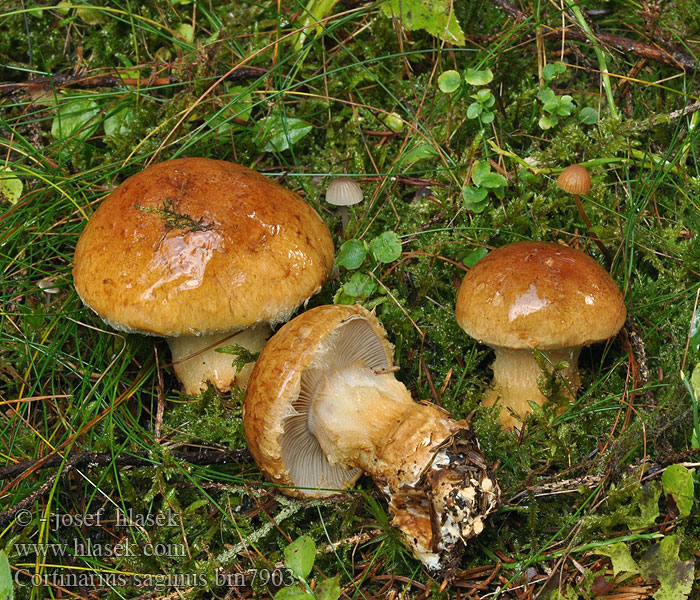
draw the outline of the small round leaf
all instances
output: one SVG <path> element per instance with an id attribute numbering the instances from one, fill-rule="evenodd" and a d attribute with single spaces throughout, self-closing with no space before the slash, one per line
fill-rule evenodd
<path id="1" fill-rule="evenodd" d="M 464 76 L 466 82 L 472 85 L 479 86 L 486 85 L 492 81 L 494 77 L 493 73 L 491 69 L 479 70 L 469 68 L 465 71 Z"/>
<path id="2" fill-rule="evenodd" d="M 369 247 L 370 251 L 378 262 L 389 263 L 398 259 L 401 255 L 402 248 L 399 236 L 394 231 L 387 231 L 376 237 L 370 242 Z"/>
<path id="3" fill-rule="evenodd" d="M 486 199 L 488 192 L 486 189 L 482 189 L 472 186 L 465 186 L 463 189 L 463 195 L 464 205 L 467 210 L 478 213 L 483 211 L 487 203 Z"/>
<path id="4" fill-rule="evenodd" d="M 474 102 L 469 105 L 467 112 L 467 117 L 470 119 L 474 119 L 478 117 L 483 111 L 483 107 L 478 102 Z"/>
<path id="5" fill-rule="evenodd" d="M 351 270 L 359 268 L 365 260 L 368 251 L 365 242 L 355 239 L 350 239 L 342 244 L 339 251 L 337 259 L 337 264 Z"/>
<path id="6" fill-rule="evenodd" d="M 459 87 L 461 82 L 461 78 L 458 72 L 454 70 L 448 70 L 441 74 L 438 79 L 438 87 L 443 93 L 450 94 L 455 92 Z"/>
<path id="7" fill-rule="evenodd" d="M 369 274 L 361 272 L 355 272 L 348 282 L 344 285 L 342 289 L 345 294 L 355 299 L 366 299 L 375 291 L 377 284 Z"/>
<path id="8" fill-rule="evenodd" d="M 466 256 L 463 260 L 464 265 L 470 268 L 474 266 L 477 262 L 483 258 L 488 254 L 488 250 L 482 247 L 476 249 Z"/>

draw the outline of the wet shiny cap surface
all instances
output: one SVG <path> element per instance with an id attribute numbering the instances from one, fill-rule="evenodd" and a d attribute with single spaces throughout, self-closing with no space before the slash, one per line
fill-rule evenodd
<path id="1" fill-rule="evenodd" d="M 83 302 L 118 329 L 168 336 L 231 331 L 262 322 L 285 321 L 296 308 L 319 289 L 333 268 L 334 248 L 329 231 L 319 215 L 296 194 L 260 174 L 234 163 L 201 158 L 187 158 L 158 163 L 129 178 L 104 199 L 84 229 L 76 248 L 73 273 L 76 288 Z"/>
<path id="2" fill-rule="evenodd" d="M 492 251 L 469 271 L 461 284 L 457 300 L 456 317 L 459 324 L 470 336 L 485 344 L 516 349 L 535 348 L 545 349 L 580 346 L 610 338 L 616 334 L 624 323 L 626 312 L 622 294 L 609 274 L 593 259 L 584 253 L 561 245 L 539 242 L 517 242 Z"/>

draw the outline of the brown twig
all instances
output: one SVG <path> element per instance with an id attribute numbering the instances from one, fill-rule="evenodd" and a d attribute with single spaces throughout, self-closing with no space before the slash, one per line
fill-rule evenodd
<path id="1" fill-rule="evenodd" d="M 90 89 L 102 87 L 139 86 L 164 86 L 188 82 L 171 74 L 165 77 L 148 77 L 138 78 L 122 77 L 117 74 L 91 75 L 78 75 L 70 73 L 61 73 L 24 82 L 12 82 L 0 83 L 0 96 L 5 96 L 18 91 L 23 91 L 34 94 L 53 90 L 69 88 L 78 89 Z M 267 72 L 265 68 L 251 67 L 243 67 L 226 75 L 225 80 L 234 81 L 262 76 Z"/>
<path id="2" fill-rule="evenodd" d="M 39 470 L 58 466 L 62 464 L 71 468 L 79 468 L 105 466 L 113 464 L 117 466 L 153 466 L 154 462 L 147 450 L 128 454 L 122 454 L 115 456 L 109 453 L 81 452 L 66 458 L 56 454 L 47 460 L 41 459 L 30 460 L 17 463 L 0 468 L 0 480 L 15 477 L 32 468 Z M 222 464 L 233 462 L 238 463 L 249 463 L 251 459 L 248 449 L 230 451 L 226 450 L 170 451 L 170 456 L 183 461 L 199 465 Z"/>
<path id="3" fill-rule="evenodd" d="M 629 53 L 640 57 L 690 71 L 695 71 L 698 67 L 697 60 L 691 56 L 682 52 L 664 49 L 654 45 L 624 37 L 603 32 L 595 31 L 596 38 L 601 44 L 625 53 Z M 569 40 L 583 41 L 588 42 L 589 38 L 583 30 L 576 26 L 571 26 L 564 29 L 560 28 L 554 28 L 541 34 L 545 37 L 554 37 L 561 38 L 563 32 Z M 494 5 L 501 10 L 510 18 L 520 23 L 527 22 L 531 17 L 506 0 L 490 0 Z"/>

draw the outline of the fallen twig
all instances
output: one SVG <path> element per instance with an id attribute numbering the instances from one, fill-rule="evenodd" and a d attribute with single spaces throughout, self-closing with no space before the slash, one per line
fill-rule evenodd
<path id="1" fill-rule="evenodd" d="M 140 78 L 122 77 L 118 74 L 88 75 L 83 74 L 61 73 L 24 82 L 10 82 L 0 83 L 0 96 L 5 96 L 18 91 L 23 91 L 33 94 L 68 88 L 81 89 L 90 89 L 102 87 L 163 86 L 188 82 L 171 74 L 163 77 L 144 77 Z M 231 82 L 260 76 L 266 73 L 265 68 L 251 67 L 244 67 L 227 74 L 224 79 Z"/>
<path id="2" fill-rule="evenodd" d="M 154 466 L 154 461 L 146 450 L 129 454 L 122 454 L 115 456 L 110 453 L 82 452 L 66 458 L 59 455 L 54 455 L 42 463 L 42 459 L 37 459 L 20 462 L 0 468 L 0 480 L 15 477 L 34 467 L 37 470 L 59 466 L 63 463 L 66 467 L 77 468 L 104 466 L 113 464 L 117 466 Z M 209 450 L 187 451 L 173 450 L 168 454 L 174 458 L 194 464 L 203 465 L 232 463 L 248 463 L 252 460 L 247 449 L 240 450 Z"/>
<path id="3" fill-rule="evenodd" d="M 604 45 L 622 52 L 633 54 L 637 56 L 686 70 L 695 71 L 698 67 L 697 60 L 691 56 L 682 52 L 664 49 L 654 45 L 624 37 L 595 30 L 594 33 L 597 40 Z M 544 37 L 561 37 L 563 32 L 569 40 L 588 41 L 588 35 L 580 27 L 573 26 L 565 28 L 555 28 L 543 32 Z M 494 5 L 501 10 L 510 18 L 520 23 L 530 20 L 530 16 L 520 10 L 507 0 L 490 0 Z"/>

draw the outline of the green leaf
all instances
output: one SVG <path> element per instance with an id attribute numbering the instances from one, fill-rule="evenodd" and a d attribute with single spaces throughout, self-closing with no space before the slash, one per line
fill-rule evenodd
<path id="1" fill-rule="evenodd" d="M 104 121 L 103 125 L 106 136 L 116 138 L 126 135 L 131 131 L 134 119 L 133 116 L 132 107 L 124 107 L 111 113 Z"/>
<path id="2" fill-rule="evenodd" d="M 694 560 L 683 561 L 679 560 L 680 537 L 673 535 L 664 537 L 661 541 L 650 548 L 641 559 L 639 563 L 642 576 L 648 579 L 657 579 L 661 585 L 660 589 L 652 596 L 656 600 L 683 600 L 688 598 L 693 586 Z"/>
<path id="3" fill-rule="evenodd" d="M 355 272 L 348 282 L 344 284 L 342 291 L 354 301 L 357 300 L 363 300 L 369 297 L 375 290 L 377 285 L 373 278 L 366 273 L 360 272 Z"/>
<path id="4" fill-rule="evenodd" d="M 658 504 L 662 491 L 661 485 L 657 482 L 653 482 L 642 486 L 642 491 L 638 501 L 638 506 L 640 513 L 638 516 L 628 516 L 627 523 L 630 529 L 643 529 L 653 525 L 660 514 Z"/>
<path id="5" fill-rule="evenodd" d="M 0 600 L 14 600 L 14 589 L 12 575 L 7 555 L 4 550 L 0 550 Z"/>
<path id="6" fill-rule="evenodd" d="M 389 17 L 397 17 L 401 19 L 403 27 L 410 31 L 422 29 L 444 41 L 460 46 L 465 46 L 465 37 L 459 23 L 453 13 L 451 0 L 391 0 L 381 6 L 385 15 Z"/>
<path id="7" fill-rule="evenodd" d="M 409 166 L 418 161 L 427 158 L 433 158 L 440 155 L 439 154 L 436 149 L 431 145 L 427 143 L 421 143 L 405 153 L 400 157 L 398 164 L 402 166 Z"/>
<path id="8" fill-rule="evenodd" d="M 394 112 L 386 114 L 379 118 L 388 128 L 397 133 L 403 131 L 405 127 L 405 123 L 398 113 Z"/>
<path id="9" fill-rule="evenodd" d="M 594 108 L 590 107 L 584 107 L 579 114 L 579 123 L 587 125 L 592 125 L 597 122 L 599 117 L 598 112 Z"/>
<path id="10" fill-rule="evenodd" d="M 387 231 L 371 240 L 369 247 L 370 251 L 378 262 L 386 263 L 390 263 L 396 260 L 401 256 L 402 249 L 399 236 L 394 231 Z"/>
<path id="11" fill-rule="evenodd" d="M 574 107 L 571 96 L 563 96 L 559 99 L 559 103 L 556 109 L 557 114 L 561 116 L 568 116 L 572 114 Z"/>
<path id="12" fill-rule="evenodd" d="M 441 74 L 438 79 L 438 88 L 444 93 L 450 94 L 455 92 L 459 87 L 461 82 L 461 78 L 458 72 L 454 70 L 448 70 Z"/>
<path id="13" fill-rule="evenodd" d="M 274 598 L 276 600 L 308 600 L 314 598 L 312 594 L 297 586 L 281 588 L 275 595 Z"/>
<path id="14" fill-rule="evenodd" d="M 474 102 L 469 105 L 467 112 L 467 118 L 474 119 L 478 117 L 483 111 L 482 105 L 477 102 Z"/>
<path id="15" fill-rule="evenodd" d="M 350 239 L 343 243 L 340 248 L 336 261 L 338 265 L 345 267 L 346 269 L 353 270 L 359 268 L 366 258 L 368 250 L 366 243 L 360 240 L 354 239 Z"/>
<path id="16" fill-rule="evenodd" d="M 556 95 L 551 88 L 543 88 L 537 95 L 538 99 L 544 104 L 556 103 Z"/>
<path id="17" fill-rule="evenodd" d="M 481 122 L 484 124 L 489 124 L 494 120 L 495 116 L 494 112 L 486 111 L 486 110 L 482 113 L 481 118 Z"/>
<path id="18" fill-rule="evenodd" d="M 639 567 L 632 557 L 627 546 L 624 542 L 618 542 L 609 546 L 595 549 L 593 553 L 611 558 L 612 562 L 614 576 L 616 577 L 621 573 L 639 574 Z"/>
<path id="19" fill-rule="evenodd" d="M 323 581 L 316 587 L 315 592 L 318 600 L 338 600 L 341 594 L 341 590 L 339 582 L 339 576 L 334 576 L 336 577 L 329 578 Z"/>
<path id="20" fill-rule="evenodd" d="M 486 85 L 491 82 L 494 78 L 493 72 L 488 68 L 484 70 L 478 70 L 471 68 L 467 68 L 464 74 L 465 81 L 470 84 L 476 86 L 481 86 Z"/>
<path id="21" fill-rule="evenodd" d="M 11 204 L 15 204 L 19 199 L 23 192 L 23 184 L 22 180 L 15 176 L 13 171 L 8 167 L 4 167 L 0 166 L 0 196 L 8 200 Z"/>
<path id="22" fill-rule="evenodd" d="M 545 80 L 549 82 L 558 76 L 566 71 L 566 66 L 561 63 L 548 63 L 543 69 L 543 76 Z"/>
<path id="23" fill-rule="evenodd" d="M 302 535 L 286 547 L 284 551 L 285 561 L 286 566 L 291 570 L 294 576 L 300 579 L 306 579 L 310 573 L 314 563 L 316 550 L 316 546 L 312 538 L 306 535 Z"/>
<path id="24" fill-rule="evenodd" d="M 477 91 L 476 96 L 477 101 L 481 104 L 485 105 L 489 100 L 493 99 L 493 95 L 489 89 L 485 88 L 486 89 L 481 89 Z"/>
<path id="25" fill-rule="evenodd" d="M 258 138 L 258 147 L 260 147 L 266 152 L 282 152 L 287 150 L 304 137 L 312 130 L 312 126 L 308 124 L 300 119 L 287 116 L 279 113 L 275 113 L 260 123 L 260 134 Z"/>
<path id="26" fill-rule="evenodd" d="M 310 34 L 317 35 L 323 31 L 323 25 L 319 24 L 314 27 L 310 27 L 310 25 L 323 19 L 330 14 L 337 0 L 308 0 L 302 17 L 297 27 L 299 31 L 298 35 L 292 36 L 293 46 L 295 50 L 301 49 L 307 38 Z"/>
<path id="27" fill-rule="evenodd" d="M 507 185 L 507 179 L 502 175 L 498 173 L 488 173 L 481 178 L 480 186 L 487 188 L 495 188 L 502 187 Z"/>
<path id="28" fill-rule="evenodd" d="M 540 118 L 538 123 L 541 129 L 546 130 L 550 129 L 554 127 L 558 124 L 558 119 L 554 116 L 548 116 L 543 115 Z"/>
<path id="29" fill-rule="evenodd" d="M 487 190 L 468 185 L 464 187 L 462 192 L 463 196 L 464 205 L 466 209 L 476 213 L 480 213 L 483 211 L 487 204 L 486 198 L 488 194 Z"/>
<path id="30" fill-rule="evenodd" d="M 693 372 L 690 379 L 690 383 L 693 389 L 694 394 L 696 399 L 700 400 L 700 363 L 698 363 L 693 370 Z"/>
<path id="31" fill-rule="evenodd" d="M 668 467 L 664 472 L 661 481 L 665 495 L 671 495 L 674 499 L 678 508 L 681 517 L 686 517 L 690 515 L 694 500 L 694 486 L 692 474 L 687 468 L 679 464 L 675 464 Z"/>
<path id="32" fill-rule="evenodd" d="M 176 27 L 175 30 L 182 38 L 191 43 L 194 39 L 194 30 L 191 24 L 186 23 L 182 23 Z"/>
<path id="33" fill-rule="evenodd" d="M 700 310 L 698 310 L 694 316 L 690 329 L 690 345 L 696 353 L 700 348 Z M 700 389 L 695 387 L 696 391 L 696 396 L 700 397 L 699 393 Z"/>
<path id="34" fill-rule="evenodd" d="M 244 347 L 238 344 L 233 344 L 217 348 L 215 348 L 215 352 L 220 353 L 233 355 L 234 357 L 232 364 L 236 369 L 236 374 L 240 373 L 246 364 L 253 363 L 258 359 L 260 353 L 253 353 Z"/>
<path id="35" fill-rule="evenodd" d="M 76 10 L 76 15 L 85 23 L 89 25 L 101 25 L 106 23 L 106 19 L 104 15 L 100 10 L 90 7 L 77 7 Z"/>
<path id="36" fill-rule="evenodd" d="M 253 105 L 253 100 L 250 91 L 244 86 L 232 86 L 229 91 L 229 96 L 231 99 L 228 109 L 232 116 L 244 120 L 249 120 L 251 117 Z"/>
<path id="37" fill-rule="evenodd" d="M 471 175 L 472 182 L 477 186 L 481 187 L 484 177 L 491 173 L 491 164 L 487 161 L 475 160 L 472 166 Z"/>
<path id="38" fill-rule="evenodd" d="M 476 249 L 466 256 L 463 260 L 464 265 L 470 268 L 477 264 L 478 262 L 488 254 L 488 250 L 482 247 Z"/>
<path id="39" fill-rule="evenodd" d="M 52 121 L 51 132 L 54 137 L 59 140 L 64 141 L 72 138 L 80 140 L 84 140 L 91 136 L 97 128 L 98 123 L 95 117 L 99 114 L 100 110 L 98 105 L 94 100 L 88 99 L 73 99 L 62 102 L 59 106 L 56 115 Z"/>

